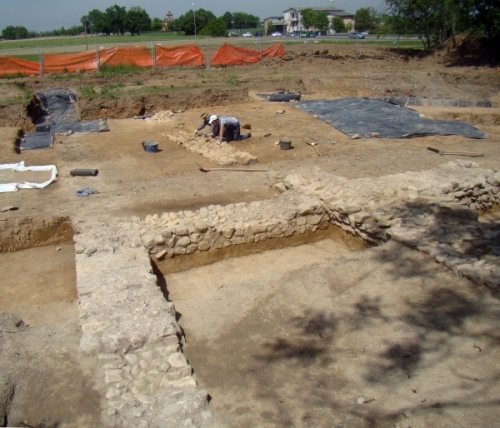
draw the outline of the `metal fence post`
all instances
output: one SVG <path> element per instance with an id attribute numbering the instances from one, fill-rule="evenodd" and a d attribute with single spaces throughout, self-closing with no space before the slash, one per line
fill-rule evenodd
<path id="1" fill-rule="evenodd" d="M 40 48 L 38 48 L 40 64 L 39 76 L 43 76 L 43 71 L 44 65 L 43 60 L 43 56 L 41 52 Z"/>
<path id="2" fill-rule="evenodd" d="M 155 43 L 153 39 L 152 42 L 152 55 L 153 71 L 156 69 L 156 54 Z"/>
<path id="3" fill-rule="evenodd" d="M 206 56 L 206 69 L 210 69 L 210 40 L 207 35 L 206 41 L 207 43 Z"/>
<path id="4" fill-rule="evenodd" d="M 99 72 L 100 68 L 100 60 L 98 46 L 96 42 L 95 46 L 96 52 L 96 71 Z"/>

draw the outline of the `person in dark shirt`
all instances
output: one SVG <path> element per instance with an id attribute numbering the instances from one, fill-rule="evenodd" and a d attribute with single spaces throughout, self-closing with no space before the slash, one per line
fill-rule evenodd
<path id="1" fill-rule="evenodd" d="M 210 136 L 215 138 L 219 132 L 219 127 L 215 128 L 215 125 L 210 124 L 209 121 L 210 117 L 214 115 L 207 113 L 203 112 L 205 113 L 202 113 L 201 117 L 203 121 L 196 129 L 194 133 L 196 135 L 195 136 L 207 126 L 210 126 Z"/>

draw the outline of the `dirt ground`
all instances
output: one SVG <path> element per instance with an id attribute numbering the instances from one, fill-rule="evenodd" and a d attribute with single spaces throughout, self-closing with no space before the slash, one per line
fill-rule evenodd
<path id="1" fill-rule="evenodd" d="M 215 163 L 181 148 L 172 137 L 195 131 L 202 111 L 233 115 L 252 125 L 252 139 L 233 144 L 258 158 L 258 166 L 284 174 L 298 166 L 317 167 L 347 178 L 373 177 L 434 168 L 450 159 L 426 150 L 427 145 L 445 150 L 482 152 L 486 156 L 473 159 L 483 168 L 497 169 L 500 162 L 500 71 L 497 67 L 451 67 L 444 51 L 423 59 L 368 45 L 348 45 L 287 45 L 285 59 L 265 59 L 260 64 L 205 70 L 159 70 L 110 78 L 82 75 L 65 79 L 48 76 L 0 82 L 0 156 L 3 164 L 24 161 L 26 165 L 57 165 L 59 180 L 45 189 L 0 193 L 0 208 L 14 204 L 19 209 L 0 213 L 0 234 L 3 244 L 8 240 L 35 246 L 39 240 L 29 230 L 49 224 L 56 218 L 78 218 L 107 213 L 115 219 L 181 210 L 194 210 L 208 205 L 267 199 L 273 196 L 262 173 L 224 172 L 201 173 L 196 166 L 217 167 Z M 494 426 L 500 416 L 497 361 L 500 348 L 493 321 L 498 317 L 498 300 L 419 255 L 400 251 L 387 261 L 375 249 L 353 252 L 343 243 L 328 241 L 230 260 L 165 276 L 170 299 L 175 302 L 187 340 L 185 351 L 199 382 L 209 393 L 221 426 L 458 426 Z M 99 427 L 99 399 L 92 389 L 92 364 L 78 353 L 78 320 L 73 249 L 66 238 L 49 246 L 0 253 L 0 312 L 16 314 L 26 325 L 16 325 L 12 318 L 2 318 L 0 351 L 2 362 L 0 381 L 16 387 L 7 422 L 11 425 L 71 427 Z M 301 92 L 303 100 L 394 95 L 493 102 L 494 108 L 417 107 L 427 117 L 469 121 L 489 135 L 484 141 L 452 136 L 399 139 L 353 139 L 290 105 L 266 102 L 256 94 L 285 90 Z M 79 92 L 87 85 L 98 91 L 105 85 L 118 85 L 112 97 L 79 98 L 81 119 L 108 118 L 110 133 L 59 135 L 53 149 L 14 153 L 13 143 L 21 128 L 28 131 L 32 128 L 25 104 L 5 102 L 24 96 L 18 85 L 31 92 L 62 86 Z M 169 121 L 153 123 L 132 118 L 164 110 L 180 111 Z M 97 177 L 72 177 L 68 172 L 75 168 L 98 168 Z M 141 141 L 158 140 L 160 151 L 152 155 L 142 150 Z M 294 150 L 282 151 L 274 142 L 285 136 L 292 138 Z M 76 190 L 87 185 L 100 192 L 87 198 L 76 197 Z M 147 92 L 157 86 L 169 88 L 168 95 Z M 305 142 L 316 141 L 320 156 Z"/>

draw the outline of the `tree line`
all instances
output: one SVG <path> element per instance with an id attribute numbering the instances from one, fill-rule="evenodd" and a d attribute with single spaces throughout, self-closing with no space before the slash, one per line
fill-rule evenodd
<path id="1" fill-rule="evenodd" d="M 492 47 L 497 46 L 497 54 L 499 54 L 500 38 L 500 0 L 385 0 L 387 7 L 386 11 L 381 13 L 372 8 L 363 8 L 356 11 L 355 21 L 357 30 L 368 31 L 378 34 L 394 34 L 398 35 L 411 34 L 417 35 L 422 41 L 424 49 L 428 49 L 435 45 L 443 42 L 460 34 L 467 34 L 474 37 L 483 37 L 487 39 Z"/>
<path id="2" fill-rule="evenodd" d="M 401 35 L 408 34 L 418 35 L 426 49 L 461 33 L 466 33 L 487 38 L 493 46 L 500 46 L 500 0 L 384 0 L 387 7 L 382 13 L 373 8 L 362 8 L 357 10 L 355 16 L 355 30 L 360 31 L 368 31 L 372 33 Z M 133 35 L 151 31 L 163 30 L 163 21 L 158 18 L 151 19 L 145 10 L 137 5 L 128 10 L 115 4 L 104 11 L 94 9 L 80 19 L 81 24 L 70 28 L 38 33 L 30 31 L 21 26 L 8 26 L 2 30 L 2 38 L 12 40 L 43 36 L 77 35 L 83 32 L 89 34 L 123 34 L 127 32 Z M 168 31 L 182 32 L 187 35 L 225 36 L 231 29 L 254 29 L 260 27 L 260 17 L 242 12 L 226 12 L 218 18 L 210 10 L 190 10 L 176 19 L 168 23 Z M 310 8 L 305 8 L 301 11 L 302 27 L 306 30 L 314 29 L 323 31 L 330 30 L 337 32 L 351 31 L 353 28 L 340 17 L 336 17 L 330 22 L 325 12 L 317 12 Z"/>
<path id="3" fill-rule="evenodd" d="M 126 7 L 119 6 L 115 4 L 104 11 L 93 9 L 80 18 L 81 25 L 76 25 L 67 29 L 63 28 L 44 32 L 28 31 L 24 26 L 8 26 L 2 30 L 2 38 L 8 40 L 15 40 L 38 37 L 59 36 L 74 36 L 82 33 L 91 34 L 122 35 L 126 33 L 137 35 L 150 31 L 154 32 L 161 31 L 164 27 L 163 19 L 155 18 L 151 19 L 147 12 L 142 7 L 134 6 L 127 11 Z M 226 30 L 236 28 L 258 28 L 260 17 L 242 12 L 225 12 L 222 16 L 217 18 L 212 12 L 201 9 L 189 11 L 173 21 L 168 23 L 168 31 L 178 31 L 190 36 L 196 33 L 201 35 L 218 36 L 228 35 Z"/>
<path id="4" fill-rule="evenodd" d="M 94 9 L 80 18 L 81 25 L 76 25 L 66 29 L 64 28 L 43 32 L 28 31 L 25 27 L 19 26 L 8 26 L 2 30 L 2 38 L 9 40 L 14 40 L 37 37 L 62 36 L 74 36 L 82 33 L 93 34 L 116 34 L 121 35 L 127 32 L 133 35 L 151 31 L 158 31 L 162 29 L 163 25 L 163 21 L 158 18 L 151 19 L 147 12 L 142 8 L 138 6 L 133 6 L 127 11 L 126 7 L 115 5 L 107 8 L 104 12 Z"/>

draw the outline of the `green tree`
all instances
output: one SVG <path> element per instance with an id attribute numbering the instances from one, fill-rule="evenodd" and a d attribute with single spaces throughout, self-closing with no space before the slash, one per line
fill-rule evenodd
<path id="1" fill-rule="evenodd" d="M 318 12 L 317 14 L 316 12 L 314 26 L 317 30 L 326 31 L 328 28 L 330 24 L 327 14 L 324 12 Z"/>
<path id="2" fill-rule="evenodd" d="M 86 20 L 88 29 L 90 33 L 106 32 L 106 22 L 104 13 L 97 9 L 93 9 L 86 15 L 81 18 L 80 21 L 83 22 Z"/>
<path id="3" fill-rule="evenodd" d="M 386 34 L 405 34 L 407 31 L 397 31 L 398 24 L 393 16 L 386 14 L 380 14 L 380 21 L 375 33 L 379 35 Z"/>
<path id="4" fill-rule="evenodd" d="M 233 15 L 233 28 L 241 29 L 252 28 L 256 28 L 259 21 L 258 17 L 247 13 L 241 12 L 235 12 Z"/>
<path id="5" fill-rule="evenodd" d="M 473 29 L 472 23 L 481 20 L 480 16 L 489 16 L 491 25 L 482 25 L 483 30 L 486 34 L 494 28 L 495 16 L 497 16 L 496 24 L 498 29 L 498 33 L 500 37 L 500 0 L 385 0 L 392 18 L 393 27 L 397 34 L 417 34 L 427 50 L 434 43 L 441 43 L 449 37 L 454 35 L 459 31 L 467 31 Z"/>
<path id="6" fill-rule="evenodd" d="M 230 12 L 226 11 L 220 18 L 224 20 L 226 27 L 226 29 L 232 29 L 233 27 L 233 16 Z"/>
<path id="7" fill-rule="evenodd" d="M 342 33 L 346 32 L 346 26 L 344 21 L 341 17 L 335 16 L 332 21 L 332 29 L 336 32 Z"/>
<path id="8" fill-rule="evenodd" d="M 163 27 L 163 21 L 160 19 L 156 17 L 152 19 L 151 24 L 151 31 L 161 31 Z"/>
<path id="9" fill-rule="evenodd" d="M 108 33 L 111 32 L 117 34 L 123 34 L 125 29 L 125 24 L 127 12 L 125 7 L 123 7 L 116 5 L 109 7 L 105 10 L 105 21 L 106 21 Z"/>
<path id="10" fill-rule="evenodd" d="M 196 20 L 197 26 L 198 28 L 202 28 L 206 26 L 211 20 L 216 19 L 215 15 L 210 11 L 209 11 L 202 9 L 198 9 L 196 12 Z"/>
<path id="11" fill-rule="evenodd" d="M 195 35 L 195 22 L 196 24 L 196 28 L 199 29 L 206 27 L 211 20 L 216 18 L 212 12 L 203 9 L 199 9 L 196 11 L 190 10 L 176 20 L 174 28 L 177 30 L 183 31 L 186 35 Z"/>
<path id="12" fill-rule="evenodd" d="M 209 21 L 207 25 L 203 27 L 199 34 L 216 37 L 223 37 L 227 34 L 227 30 L 225 20 L 221 17 L 219 18 L 215 18 Z"/>
<path id="13" fill-rule="evenodd" d="M 6 39 L 7 40 L 15 40 L 16 38 L 15 26 L 6 26 L 2 31 L 2 38 Z"/>
<path id="14" fill-rule="evenodd" d="M 312 11 L 314 10 L 310 8 L 306 8 L 301 11 L 302 19 L 302 24 L 305 29 L 311 29 L 313 28 L 317 30 L 327 30 L 329 25 L 329 21 L 326 13 L 322 12 L 318 12 Z"/>
<path id="15" fill-rule="evenodd" d="M 126 13 L 124 23 L 124 29 L 130 31 L 131 35 L 138 34 L 138 35 L 142 32 L 149 31 L 151 28 L 151 20 L 149 16 L 146 11 L 142 8 L 138 6 L 132 6 L 130 10 Z"/>
<path id="16" fill-rule="evenodd" d="M 314 26 L 315 20 L 315 12 L 310 8 L 306 8 L 301 11 L 302 22 L 304 29 L 308 29 Z"/>
<path id="17" fill-rule="evenodd" d="M 4 39 L 11 40 L 16 40 L 28 38 L 28 31 L 25 27 L 19 26 L 13 27 L 15 26 L 8 26 L 2 30 L 2 36 Z"/>
<path id="18" fill-rule="evenodd" d="M 459 24 L 462 29 L 467 29 L 477 34 L 484 34 L 492 41 L 500 44 L 500 0 L 456 0 L 457 4 L 456 10 L 459 17 Z M 498 44 L 496 48 L 498 52 Z"/>
<path id="19" fill-rule="evenodd" d="M 377 28 L 378 24 L 378 20 L 379 20 L 377 11 L 371 7 L 361 8 L 356 11 L 355 18 L 355 24 L 356 30 L 361 31 L 369 31 L 373 32 Z"/>
<path id="20" fill-rule="evenodd" d="M 389 7 L 390 11 L 394 17 L 395 28 L 398 34 L 410 33 L 417 34 L 422 41 L 424 48 L 431 48 L 431 38 L 433 30 L 435 18 L 435 9 L 432 0 L 385 0 Z"/>

